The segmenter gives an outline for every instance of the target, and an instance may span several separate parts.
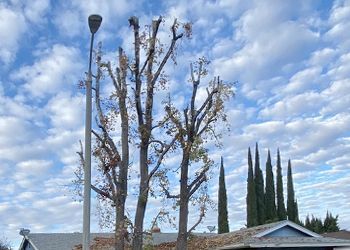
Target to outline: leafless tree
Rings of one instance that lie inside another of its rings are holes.
[[[217,140],[219,135],[216,127],[220,121],[226,121],[226,116],[224,108],[224,104],[233,94],[232,85],[224,83],[217,77],[210,81],[206,89],[207,95],[203,102],[198,101],[198,89],[201,83],[202,78],[207,75],[206,66],[208,62],[203,57],[197,62],[190,67],[191,72],[192,94],[187,107],[181,111],[177,108],[169,101],[165,109],[171,125],[168,125],[170,133],[176,134],[177,142],[179,143],[182,157],[179,168],[180,172],[180,193],[175,195],[171,194],[168,190],[166,185],[163,186],[164,191],[168,198],[177,199],[179,206],[179,229],[176,249],[181,250],[187,249],[187,239],[189,234],[201,221],[205,214],[208,196],[205,192],[198,198],[201,204],[199,219],[188,231],[188,224],[189,202],[194,199],[196,193],[208,179],[208,172],[213,163],[209,156],[206,146],[206,142],[212,139]],[[189,168],[195,164],[202,166],[196,171],[195,176],[189,176]]]
[[[132,74],[135,85],[134,94],[138,125],[139,147],[139,166],[140,176],[139,191],[134,225],[133,246],[133,250],[141,250],[143,237],[143,225],[150,187],[150,181],[161,165],[165,156],[174,145],[176,141],[176,137],[167,142],[162,139],[155,138],[154,130],[161,127],[162,121],[155,123],[153,115],[154,97],[155,88],[159,85],[166,84],[166,79],[163,78],[164,74],[163,70],[166,64],[174,55],[177,41],[183,37],[183,33],[178,34],[178,30],[180,25],[176,19],[171,27],[171,34],[172,38],[167,49],[164,50],[162,45],[157,46],[158,34],[159,27],[162,21],[162,16],[152,22],[148,38],[145,42],[140,33],[139,21],[137,17],[130,17],[129,22],[133,28],[134,36],[134,63],[132,69]],[[140,57],[142,46],[146,51],[146,59],[142,64],[140,61]],[[155,146],[156,151],[150,156],[150,149]],[[142,89],[145,88],[145,93],[142,97]],[[189,27],[184,25],[185,29]]]
[[[144,230],[143,225],[150,187],[151,179],[159,169],[167,153],[175,147],[176,137],[167,141],[157,137],[156,129],[161,129],[165,120],[155,121],[153,116],[154,108],[154,97],[156,88],[166,85],[167,81],[164,67],[170,59],[174,59],[177,43],[185,34],[189,36],[191,32],[189,24],[181,24],[175,19],[170,29],[171,39],[170,43],[167,47],[158,40],[158,31],[163,20],[162,16],[152,22],[151,26],[146,26],[146,31],[141,31],[137,17],[130,17],[129,23],[133,30],[134,42],[134,50],[129,57],[121,47],[118,51],[118,60],[116,69],[112,69],[112,62],[103,62],[101,47],[96,54],[97,73],[95,77],[95,102],[97,113],[96,121],[99,129],[92,131],[96,141],[93,154],[97,161],[100,176],[96,184],[90,186],[98,195],[99,199],[113,205],[115,209],[115,224],[116,240],[115,249],[124,249],[128,232],[127,227],[130,221],[125,214],[125,203],[128,192],[127,186],[129,163],[129,147],[131,142],[135,142],[139,151],[139,173],[140,177],[138,199],[134,223],[132,227],[133,232],[132,239],[132,248],[141,250]],[[108,100],[103,100],[100,92],[100,82],[106,77],[113,83],[114,89]],[[113,135],[115,130],[120,131],[120,140]],[[84,163],[84,156],[81,150],[79,153],[82,164]],[[178,33],[179,29],[184,29],[184,33]],[[119,128],[114,124],[120,124]]]

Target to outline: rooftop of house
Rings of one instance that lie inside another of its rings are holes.
[[[236,249],[262,247],[298,247],[302,249],[304,247],[330,246],[330,247],[341,246],[350,246],[350,240],[338,239],[321,236],[299,225],[289,221],[280,221],[277,222],[249,228],[245,228],[237,231],[223,234],[194,234],[190,236],[188,243],[188,248],[197,250],[212,249]],[[81,233],[65,234],[29,234],[25,236],[22,245],[26,239],[36,246],[37,250],[54,250],[58,249],[62,250],[81,249],[81,243],[82,237]],[[154,245],[153,249],[164,250],[173,248],[177,237],[177,233],[155,233],[145,236],[144,245]],[[92,234],[90,239],[93,239],[92,245],[92,249],[97,250],[106,250],[113,249],[114,240],[112,234]]]
[[[350,240],[350,231],[344,230],[339,230],[341,231],[328,233],[323,234],[323,236],[328,237],[342,239],[346,239]]]

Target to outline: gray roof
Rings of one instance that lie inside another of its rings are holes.
[[[324,233],[323,236],[328,237],[342,239],[349,239],[350,241],[350,231],[345,230],[341,230],[337,232]]]
[[[301,249],[305,247],[330,246],[330,247],[343,246],[350,246],[350,241],[348,240],[323,237],[290,221],[282,221],[250,228],[245,228],[238,231],[218,235],[216,234],[209,234],[197,233],[189,242],[189,246],[198,250],[207,249],[236,249],[264,247],[298,247]],[[71,250],[77,245],[81,244],[82,238],[82,233],[40,233],[38,234],[32,233],[25,237],[36,246],[36,250]],[[177,237],[177,233],[154,233],[151,235],[146,235],[144,244],[157,245],[164,243],[175,242]],[[103,249],[112,249],[113,241],[113,233],[100,233],[91,235],[91,240],[94,240],[94,245],[103,246]],[[279,230],[286,227],[293,229],[303,234],[292,234],[276,236],[270,236],[274,232],[284,232]]]
[[[329,246],[329,247],[342,246],[350,246],[350,241],[332,238],[324,237],[275,237],[267,238],[263,237],[259,238],[252,237],[247,239],[242,242],[219,248],[220,249],[237,249],[246,248],[269,247],[316,247],[320,246],[324,247]]]
[[[350,246],[350,240],[339,239],[324,237],[309,230],[297,224],[287,220],[273,223],[250,228],[244,229],[238,231],[216,236],[215,238],[222,237],[222,241],[225,241],[225,244],[218,245],[218,249],[238,249],[247,248],[270,247],[307,247],[328,246],[332,247],[339,246]],[[301,232],[307,236],[296,236],[294,235],[287,237],[280,236],[276,237],[269,237],[269,234],[284,227],[290,227]]]
[[[178,233],[152,233],[154,234],[150,235],[151,242],[153,242],[153,245],[158,245],[163,243],[174,242],[177,240]],[[210,233],[193,233],[193,235],[200,237],[205,237],[217,235],[218,234]],[[145,242],[147,243],[147,235],[146,238]]]
[[[39,250],[72,250],[76,246],[82,243],[82,233],[29,233],[28,238],[33,245]],[[154,233],[151,235],[146,235],[143,243],[153,245],[157,245],[168,242],[175,242],[177,238],[177,233]],[[111,238],[115,235],[112,233],[91,233],[91,242],[96,238]],[[204,233],[194,233],[194,235],[199,236],[211,236],[216,234]]]
[[[82,233],[30,233],[27,237],[32,244],[39,250],[71,250],[77,245],[82,244]],[[91,233],[91,240],[97,237],[105,237],[105,238],[114,236],[110,233]]]

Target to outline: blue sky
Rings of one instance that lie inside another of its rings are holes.
[[[142,25],[149,24],[152,19],[162,15],[167,19],[160,34],[165,42],[168,38],[168,25],[176,18],[183,22],[193,22],[193,38],[180,42],[176,67],[170,63],[166,69],[171,78],[170,89],[179,102],[188,76],[189,63],[199,57],[206,56],[211,62],[209,68],[212,75],[220,75],[222,79],[233,82],[237,81],[235,98],[228,103],[227,113],[232,130],[223,136],[223,149],[210,148],[210,155],[219,163],[220,155],[224,157],[228,192],[230,225],[231,229],[239,229],[245,222],[245,192],[247,148],[259,142],[262,169],[265,167],[267,148],[271,149],[274,163],[277,148],[280,148],[285,176],[288,157],[292,159],[295,187],[301,219],[308,213],[323,217],[327,210],[339,215],[340,227],[350,229],[350,51],[350,1],[232,1],[228,0],[208,1],[138,1],[134,0],[66,1],[35,0],[30,1],[6,0],[0,3],[0,138],[0,231],[15,244],[20,240],[18,229],[22,227],[30,228],[32,232],[65,232],[82,231],[82,204],[72,199],[72,195],[66,187],[74,177],[73,173],[78,163],[77,151],[84,134],[84,91],[78,88],[79,81],[84,79],[88,60],[89,32],[87,25],[87,17],[94,12],[103,15],[103,23],[95,39],[103,43],[106,58],[115,59],[118,45],[130,52],[132,39],[127,19],[133,15],[139,16]],[[160,199],[151,199],[145,227],[149,227],[155,208],[161,207]],[[203,232],[208,225],[216,225],[216,211],[211,210],[198,230]],[[218,168],[213,170],[209,192],[216,201]],[[128,196],[128,208],[131,215],[135,204],[135,195]],[[99,231],[98,220],[93,208],[92,231]],[[131,187],[137,180],[137,172],[134,171]],[[164,224],[164,231],[172,229]],[[135,151],[131,158],[138,158]],[[169,164],[177,161],[169,158]],[[104,92],[110,88],[106,84]]]

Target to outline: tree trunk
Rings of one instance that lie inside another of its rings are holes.
[[[140,182],[139,195],[138,199],[134,226],[133,245],[132,250],[142,250],[143,242],[143,224],[145,213],[148,197],[148,186],[147,182],[148,176],[148,166],[147,162],[148,154],[148,144],[142,143],[140,147]]]
[[[126,106],[126,99],[127,93],[125,84],[123,84],[119,99],[121,116],[121,132],[122,154],[122,158],[121,167],[119,173],[118,180],[119,188],[115,202],[116,206],[116,225],[115,250],[124,250],[125,246],[125,239],[128,233],[127,228],[125,213],[125,205],[127,193],[128,168],[129,166],[129,121],[128,112]]]
[[[125,214],[125,199],[123,203],[123,201],[117,202],[115,209],[116,209],[116,215],[115,234],[115,250],[124,250],[125,246],[125,233],[127,233],[125,226],[125,222],[124,218]]]
[[[184,150],[184,154],[183,159],[181,165],[180,198],[179,224],[179,229],[176,247],[177,250],[187,250],[187,241],[188,235],[187,231],[188,217],[188,201],[189,197],[188,182],[188,174],[189,156],[190,152],[186,149]]]
[[[176,249],[179,250],[187,250],[187,241],[188,235],[187,231],[188,217],[188,202],[186,201],[181,201],[180,206],[179,226],[178,239],[177,237]]]

